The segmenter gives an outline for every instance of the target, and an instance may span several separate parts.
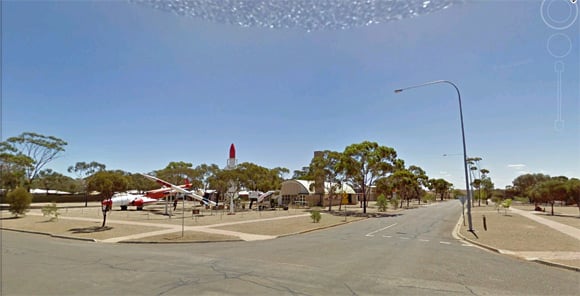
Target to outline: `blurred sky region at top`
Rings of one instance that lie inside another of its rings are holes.
[[[521,173],[531,172],[580,178],[580,66],[578,5],[565,0],[538,1],[433,1],[453,4],[394,20],[336,28],[242,26],[214,19],[181,15],[143,3],[119,1],[2,1],[2,140],[26,131],[59,137],[69,142],[64,155],[47,166],[66,175],[66,168],[80,161],[105,163],[109,169],[121,169],[132,172],[148,172],[165,167],[171,161],[214,164],[224,168],[230,143],[236,143],[238,162],[251,162],[270,168],[281,166],[293,171],[309,164],[315,150],[342,150],[348,145],[367,140],[395,148],[408,165],[419,165],[433,178],[446,178],[458,188],[464,188],[460,123],[455,89],[443,83],[396,93],[392,90],[442,78],[456,83],[461,90],[468,155],[482,157],[481,166],[488,169],[496,187],[503,188]],[[325,1],[330,7],[340,0]],[[307,0],[294,2],[307,5]]]

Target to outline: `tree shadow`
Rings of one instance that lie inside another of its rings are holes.
[[[103,227],[97,226],[91,226],[93,227],[79,228],[74,228],[67,230],[69,231],[76,234],[83,233],[93,233],[107,231],[113,229],[113,227],[107,226]]]
[[[24,218],[20,216],[11,216],[9,217],[0,217],[0,220],[8,220],[17,219]]]
[[[357,217],[376,218],[391,217],[395,217],[403,215],[404,214],[398,213],[393,213],[393,214],[385,212],[373,213],[363,213],[355,211],[347,211],[345,216],[352,217]],[[324,211],[324,212],[331,215],[344,217],[346,212],[342,211],[334,211],[334,210],[330,212],[326,211]]]

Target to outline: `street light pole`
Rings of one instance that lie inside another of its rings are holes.
[[[417,85],[399,89],[397,89],[393,92],[399,93],[405,90],[441,83],[446,83],[452,85],[455,89],[457,93],[458,97],[459,105],[459,109],[461,125],[464,161],[463,161],[465,177],[466,188],[467,196],[467,207],[468,223],[469,231],[471,232],[475,231],[473,229],[471,213],[471,193],[469,188],[469,184],[467,162],[467,156],[465,138],[464,126],[462,108],[461,97],[460,92],[457,86],[453,82],[445,80],[437,80]]]

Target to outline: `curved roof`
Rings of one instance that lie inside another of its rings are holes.
[[[298,185],[299,185],[299,190],[298,194],[314,194],[314,181],[304,180],[288,180],[283,182],[283,186],[284,188],[284,183],[289,184],[287,183],[292,183]],[[341,189],[340,187],[334,192],[337,193],[341,193],[343,192],[349,194],[353,194],[357,193],[353,190],[353,188],[347,184],[343,183]],[[331,187],[331,183],[327,182],[325,182],[324,191],[325,189],[325,194],[328,194]]]

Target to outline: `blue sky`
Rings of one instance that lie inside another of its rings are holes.
[[[121,169],[136,173],[161,169],[171,161],[190,161],[194,166],[204,163],[225,166],[230,143],[236,143],[238,162],[251,162],[270,168],[281,166],[293,171],[309,164],[315,150],[342,150],[348,145],[367,140],[395,148],[406,164],[422,166],[431,178],[444,178],[464,189],[460,124],[456,91],[449,85],[439,84],[394,94],[392,90],[444,78],[458,84],[462,95],[468,156],[479,156],[497,187],[502,188],[523,172],[580,177],[580,21],[574,18],[578,9],[564,0],[546,0],[543,6],[541,1],[468,1],[437,12],[391,22],[342,30],[307,31],[296,29],[245,28],[187,17],[124,1],[34,1],[2,3],[2,140],[29,131],[62,138],[69,143],[63,156],[47,166],[64,174],[67,167],[79,161],[104,163],[110,169]],[[560,84],[555,67],[563,67]],[[556,119],[565,122],[561,128],[555,128]]]

